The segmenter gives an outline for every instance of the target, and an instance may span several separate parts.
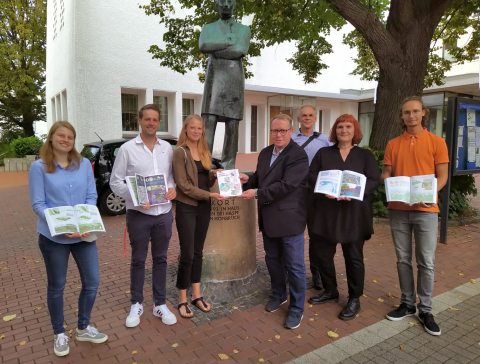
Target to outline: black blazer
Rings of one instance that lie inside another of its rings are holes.
[[[244,186],[244,190],[258,188],[258,217],[260,230],[272,238],[298,235],[304,232],[306,226],[307,216],[308,176],[309,166],[307,153],[297,144],[292,139],[270,167],[270,163],[274,145],[270,145],[262,150],[259,155],[256,171]]]

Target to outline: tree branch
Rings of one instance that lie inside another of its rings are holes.
[[[380,67],[386,66],[391,60],[393,54],[401,55],[402,51],[401,47],[383,25],[375,13],[356,0],[326,0],[332,7],[336,11],[358,30],[371,48]]]

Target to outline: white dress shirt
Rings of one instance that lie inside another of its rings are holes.
[[[172,171],[172,159],[173,155],[172,146],[167,142],[157,138],[152,153],[144,143],[139,134],[137,137],[123,144],[120,148],[116,157],[112,171],[110,181],[110,186],[113,192],[126,200],[126,210],[133,209],[141,212],[145,214],[156,216],[167,213],[171,210],[172,205],[171,203],[152,206],[146,211],[140,206],[135,207],[127,186],[125,180],[125,176],[135,176],[136,173],[145,176],[164,174],[166,177],[167,188],[175,188],[175,184]]]

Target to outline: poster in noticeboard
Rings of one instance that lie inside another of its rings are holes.
[[[456,150],[455,171],[459,172],[480,170],[480,103],[462,102],[464,101],[458,103],[458,121],[456,133]]]

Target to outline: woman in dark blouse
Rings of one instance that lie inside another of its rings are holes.
[[[330,140],[334,145],[330,147],[321,148],[311,163],[309,177],[314,207],[309,215],[310,238],[320,263],[320,272],[325,291],[309,300],[310,304],[320,304],[332,301],[338,301],[339,295],[337,287],[334,259],[337,243],[341,244],[345,262],[347,277],[349,299],[347,304],[340,313],[339,318],[343,320],[353,319],[360,310],[360,303],[359,298],[363,293],[365,271],[363,259],[363,248],[365,241],[370,239],[373,229],[372,193],[379,184],[380,172],[372,151],[355,146],[362,140],[362,135],[359,122],[351,115],[344,114],[338,118],[332,128]],[[348,170],[363,174],[367,177],[363,201],[352,199],[345,197],[337,198],[333,196],[313,193],[318,173],[325,170]]]

